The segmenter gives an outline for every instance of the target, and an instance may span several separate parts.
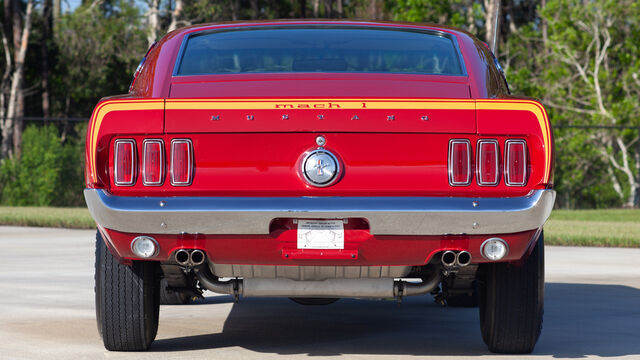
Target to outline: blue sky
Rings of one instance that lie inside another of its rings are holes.
[[[61,9],[63,13],[72,11],[76,8],[81,4],[81,0],[62,0],[62,4],[61,5],[62,9]]]

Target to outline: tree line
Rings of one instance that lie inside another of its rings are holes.
[[[80,193],[82,188],[82,146],[86,124],[63,121],[43,126],[25,126],[25,117],[34,116],[63,118],[88,117],[99,97],[126,92],[136,66],[150,45],[169,31],[192,24],[233,20],[289,18],[338,18],[427,22],[457,26],[496,46],[496,54],[501,63],[513,93],[540,98],[549,111],[555,131],[556,161],[555,181],[558,192],[558,206],[571,208],[619,206],[638,207],[640,192],[640,2],[629,0],[395,0],[84,0],[73,9],[60,0],[3,0],[1,33],[4,55],[0,60],[2,75],[0,82],[0,202],[7,204],[40,205],[82,205],[82,198],[71,191],[61,199],[52,189],[61,186]],[[34,181],[35,170],[48,172],[50,181]]]

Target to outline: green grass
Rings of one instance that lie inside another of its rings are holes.
[[[614,247],[640,247],[640,209],[607,209],[605,210],[554,210],[545,226],[545,244],[552,245],[591,246]]]
[[[0,225],[28,226],[47,227],[69,228],[82,229],[95,229],[95,223],[91,216],[86,208],[68,208],[46,207],[0,207]]]
[[[640,247],[640,209],[608,209],[604,210],[554,210],[545,227],[545,243],[549,245],[624,247]],[[47,227],[58,227],[82,229],[95,229],[95,223],[86,208],[19,207],[0,207],[0,225],[34,226]]]
[[[550,219],[553,220],[582,221],[595,221],[618,222],[640,222],[640,209],[598,209],[596,210],[590,209],[588,210],[553,210]]]

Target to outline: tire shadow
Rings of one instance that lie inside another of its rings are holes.
[[[329,306],[301,306],[287,299],[261,298],[247,298],[232,306],[221,333],[156,340],[149,351],[159,352],[212,349],[235,346],[262,353],[283,354],[306,354],[310,356],[335,356],[343,354],[448,355],[468,356],[490,354],[481,339],[477,308],[447,308],[435,304],[430,295],[404,299],[400,306],[394,301],[362,300],[343,299]],[[590,355],[608,357],[640,354],[640,289],[617,285],[605,285],[546,283],[544,326],[541,337],[533,354],[567,358],[580,358]],[[211,300],[206,298],[200,302],[200,306],[211,306],[232,301],[231,296],[218,296]],[[203,330],[210,326],[205,319],[200,319]]]

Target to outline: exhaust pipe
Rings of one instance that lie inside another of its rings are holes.
[[[215,293],[233,295],[237,299],[239,295],[244,293],[243,288],[243,280],[238,279],[234,279],[226,281],[221,281],[216,277],[211,275],[209,270],[205,267],[202,266],[194,268],[195,275],[198,279],[200,286]]]
[[[456,262],[458,266],[463,267],[464,267],[470,264],[472,258],[470,253],[466,251],[462,251],[456,255]]]
[[[449,268],[452,267],[456,266],[457,260],[457,256],[455,252],[450,250],[448,250],[443,253],[441,257],[441,261],[444,266]]]
[[[404,296],[409,296],[420,295],[425,294],[430,292],[438,286],[442,280],[440,271],[433,271],[431,276],[427,279],[423,279],[421,283],[414,283],[403,281],[395,281],[394,286],[394,296],[400,299]]]
[[[197,266],[203,264],[206,258],[206,257],[203,251],[199,250],[193,250],[190,254],[190,261],[193,266]]]
[[[207,268],[201,266],[194,269],[201,286],[206,289],[217,293],[233,295],[237,298],[240,295],[251,297],[272,297],[276,296],[287,297],[335,297],[358,298],[391,298],[396,297],[400,299],[405,296],[421,295],[429,292],[438,286],[441,280],[441,275],[439,271],[433,271],[431,275],[420,283],[412,283],[391,278],[367,279],[331,279],[319,281],[298,281],[290,279],[274,278],[276,279],[264,278],[233,279],[226,281],[221,281],[210,273]]]
[[[188,251],[184,249],[180,249],[176,251],[175,258],[176,261],[179,265],[186,266],[189,264],[190,260],[190,255]]]

